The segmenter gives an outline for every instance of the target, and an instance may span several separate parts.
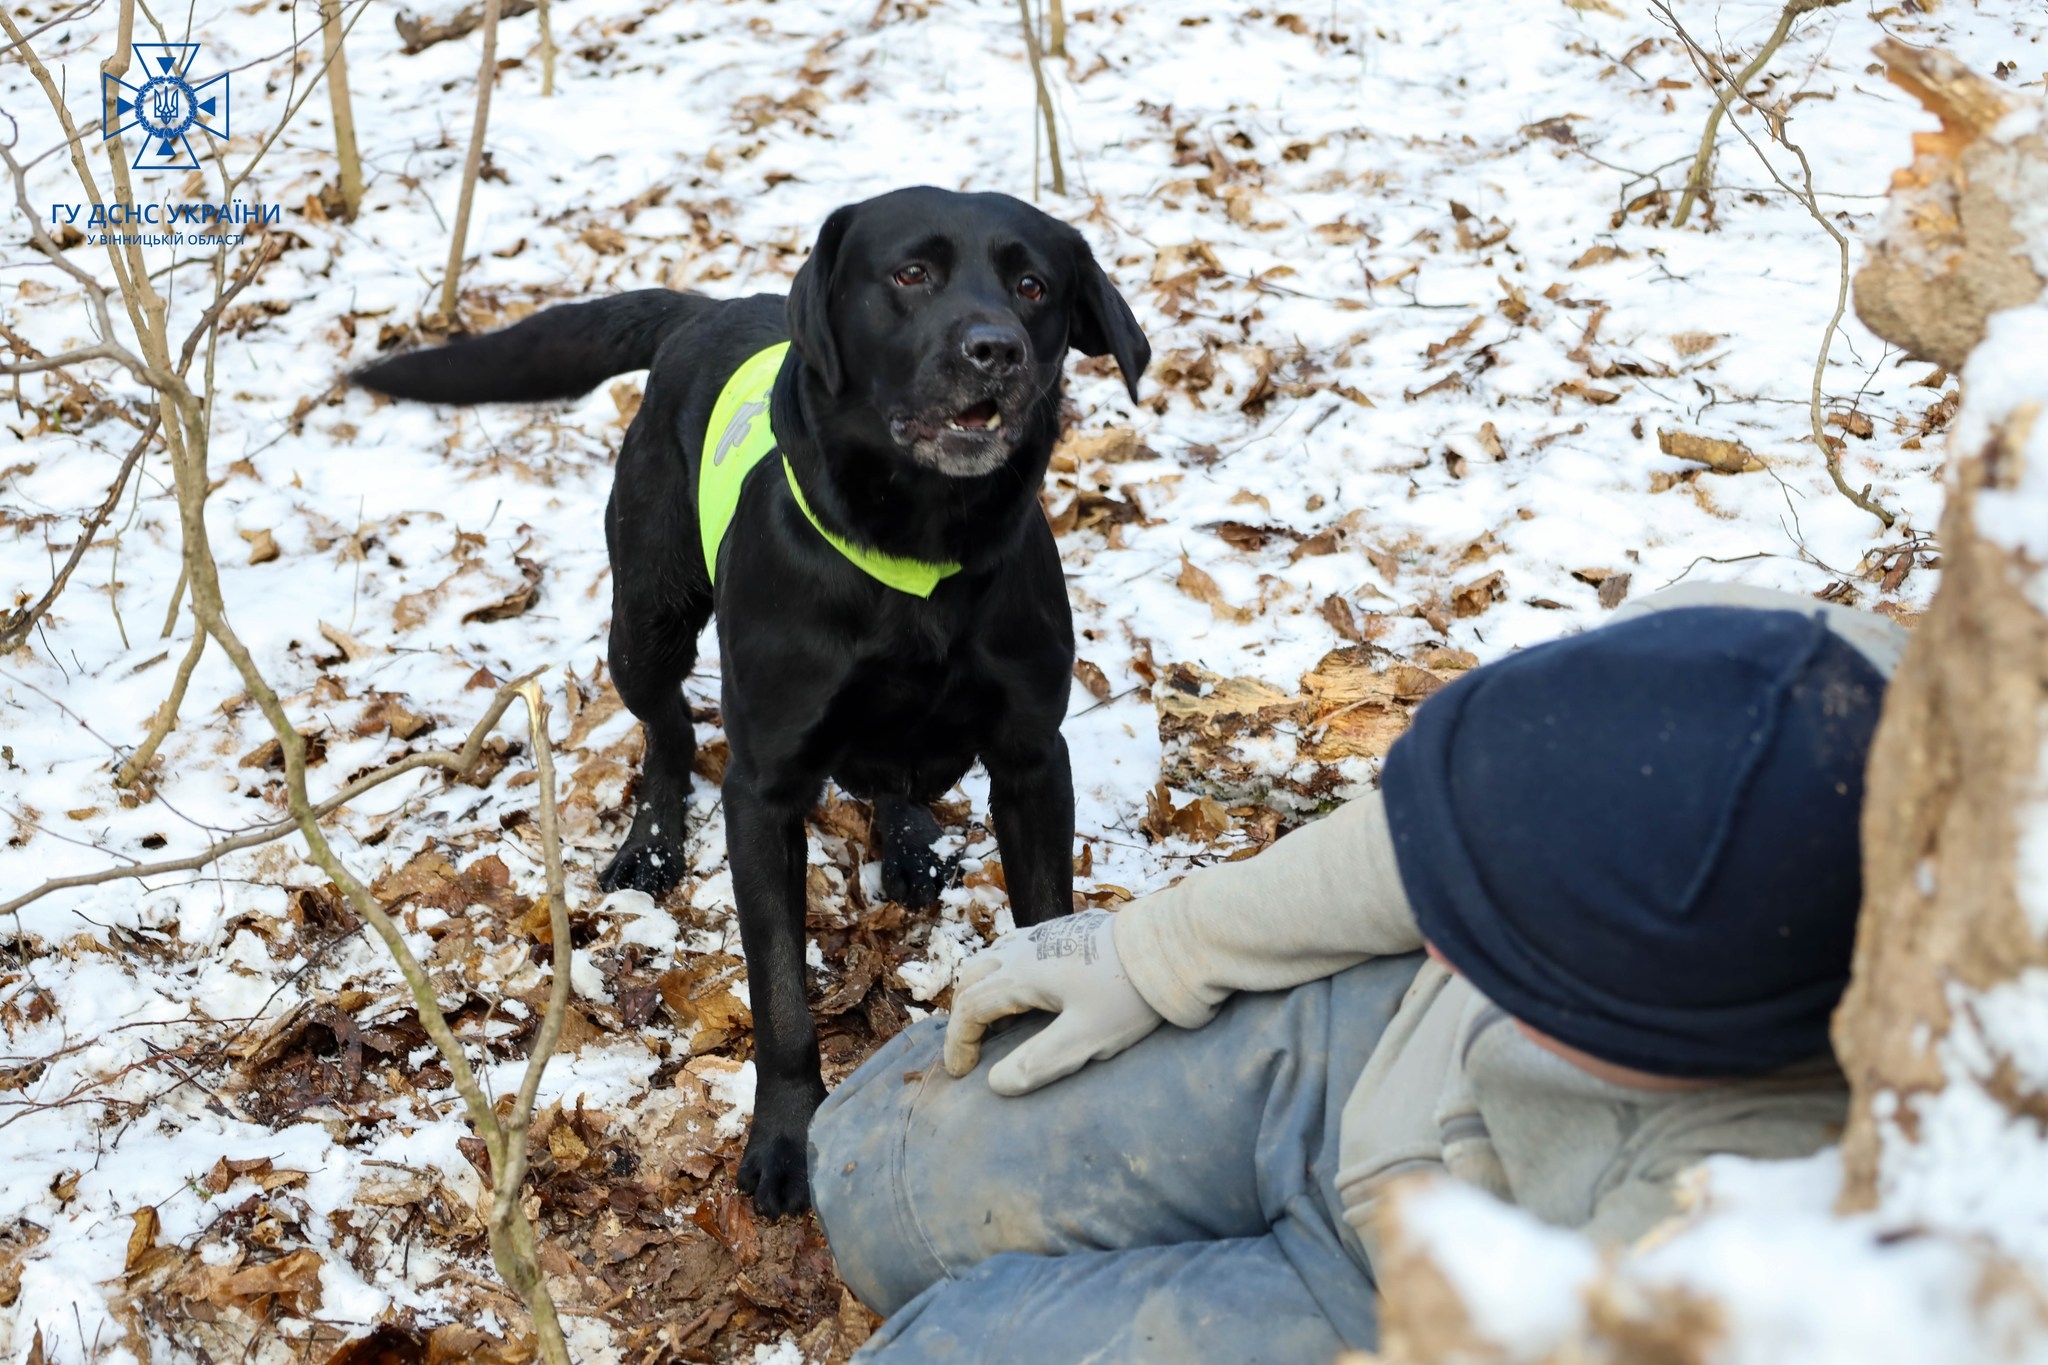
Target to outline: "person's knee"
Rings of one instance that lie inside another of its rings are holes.
[[[917,1087],[904,1076],[938,1066],[944,1019],[937,1016],[909,1027],[888,1043],[830,1093],[812,1120],[808,1149],[813,1204],[843,1280],[864,1304],[885,1314],[907,1301],[939,1274],[908,1224],[902,1180],[902,1145]]]

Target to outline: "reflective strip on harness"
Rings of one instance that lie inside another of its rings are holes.
[[[698,514],[707,572],[715,584],[719,548],[735,512],[745,477],[761,460],[777,448],[769,416],[770,394],[790,343],[783,342],[759,352],[743,363],[723,387],[713,408],[700,467]],[[824,527],[813,512],[786,457],[782,460],[788,485],[800,510],[821,536],[859,569],[892,589],[925,598],[945,579],[961,571],[959,564],[927,562],[893,556],[851,543]]]

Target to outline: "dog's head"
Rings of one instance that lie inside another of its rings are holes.
[[[831,213],[789,295],[788,320],[795,351],[835,402],[835,417],[859,429],[866,442],[893,448],[923,467],[958,478],[985,475],[1006,464],[1021,441],[1049,441],[1064,356],[1069,347],[1088,355],[1113,354],[1134,399],[1151,350],[1131,311],[1076,230],[1007,195],[958,193],[922,187],[893,192]]]

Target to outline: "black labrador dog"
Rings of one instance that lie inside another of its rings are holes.
[[[982,760],[1014,919],[1030,925],[1071,910],[1073,791],[1061,724],[1070,693],[1074,641],[1062,569],[1038,496],[1059,427],[1065,351],[1114,355],[1133,397],[1151,351],[1132,313],[1076,231],[1010,196],[908,188],[832,212],[787,295],[720,300],[656,289],[547,310],[493,334],[376,363],[355,376],[360,385],[400,398],[455,403],[569,399],[624,371],[651,369],[644,402],[624,437],[605,525],[614,585],[608,657],[618,691],[649,737],[634,822],[600,884],[663,894],[680,881],[695,739],[681,684],[695,662],[697,635],[716,614],[729,762],[723,785],[730,863],[755,1016],[756,1110],[738,1181],[766,1216],[807,1208],[806,1127],[825,1090],[805,988],[805,817],[828,777],[874,804],[885,894],[904,903],[929,904],[940,890],[931,803]],[[752,358],[783,341],[791,343],[763,399],[777,448],[746,474],[708,560],[699,520],[701,461],[726,459],[728,438],[706,429],[728,380]],[[882,580],[862,557],[931,567],[924,596]]]

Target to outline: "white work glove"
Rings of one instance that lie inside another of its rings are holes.
[[[960,1078],[975,1069],[983,1036],[995,1020],[1033,1010],[1057,1012],[1057,1018],[991,1068],[989,1088],[1002,1095],[1021,1095],[1074,1072],[1090,1061],[1112,1057],[1156,1029],[1164,1021],[1127,978],[1114,943],[1112,914],[1088,910],[1004,935],[964,967],[955,989],[943,1058],[949,1074]]]

